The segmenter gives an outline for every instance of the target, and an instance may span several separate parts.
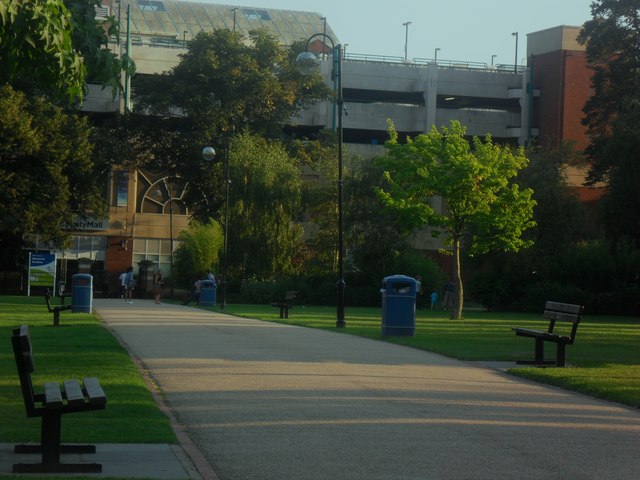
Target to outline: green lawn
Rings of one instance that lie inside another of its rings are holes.
[[[61,327],[52,327],[52,314],[48,313],[42,297],[0,297],[0,403],[2,407],[2,421],[0,425],[0,442],[19,442],[34,441],[39,438],[40,419],[26,417],[11,345],[12,328],[25,324],[29,326],[34,352],[35,363],[34,386],[39,390],[45,382],[92,376],[98,377],[107,395],[108,403],[106,410],[68,415],[63,419],[63,442],[162,443],[176,443],[176,439],[166,416],[160,412],[139,371],[126,352],[109,332],[101,326],[93,315],[65,311],[61,313]]]
[[[517,368],[509,371],[513,374],[640,408],[640,319],[624,317],[585,316],[579,327],[575,344],[567,347],[567,361],[572,366],[565,368]],[[534,339],[516,337],[510,328],[516,326],[545,329],[548,324],[540,314],[506,313],[495,313],[474,309],[464,311],[464,319],[459,321],[449,320],[447,311],[418,310],[416,318],[416,333],[414,337],[387,337],[386,341],[435,352],[463,360],[478,361],[513,361],[533,358]],[[335,329],[335,307],[294,307],[290,312],[289,319],[279,319],[277,307],[255,305],[227,305],[226,312],[236,315],[337,331],[381,340],[381,308],[346,308],[346,329]],[[546,344],[545,348],[546,358],[555,359],[555,344]]]

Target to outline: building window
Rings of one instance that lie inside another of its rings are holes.
[[[162,12],[167,11],[162,1],[154,0],[138,0],[138,4],[141,11],[153,11]]]
[[[114,171],[115,196],[115,200],[114,204],[118,207],[126,207],[128,204],[128,190],[129,176],[128,172],[122,171]]]
[[[57,251],[58,258],[65,259],[76,260],[82,258],[87,258],[96,261],[104,261],[107,244],[107,236],[91,236],[73,235],[71,238],[71,243],[69,248],[61,251]]]
[[[171,252],[170,247],[171,243],[169,239],[134,238],[133,243],[133,263],[136,271],[140,261],[146,260],[154,262],[152,269],[155,270],[160,269],[165,277],[170,277]],[[179,242],[174,240],[174,252],[179,246]]]
[[[270,15],[266,10],[248,9],[243,9],[242,11],[247,19],[251,20],[270,21],[271,19]]]

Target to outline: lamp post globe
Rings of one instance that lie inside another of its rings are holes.
[[[298,72],[304,75],[311,75],[317,71],[319,67],[320,63],[319,58],[312,52],[306,51],[301,53],[297,56],[295,61]]]
[[[204,160],[208,161],[212,161],[215,157],[216,153],[213,147],[207,146],[203,148],[202,152],[202,156]]]

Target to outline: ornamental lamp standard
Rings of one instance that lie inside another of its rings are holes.
[[[334,90],[336,94],[337,118],[338,150],[338,264],[339,277],[337,283],[337,314],[336,327],[341,328],[345,327],[345,292],[344,269],[343,224],[343,110],[344,102],[342,90],[342,48],[340,44],[336,44],[330,36],[325,33],[318,33],[311,36],[307,41],[305,51],[299,54],[296,59],[296,65],[299,72],[304,75],[310,75],[318,71],[320,61],[316,55],[309,51],[309,46],[315,38],[320,37],[330,42],[332,51],[333,63],[331,77],[334,83]]]
[[[229,160],[228,147],[225,156],[225,203],[224,226],[223,262],[222,271],[222,279],[220,282],[221,291],[220,300],[220,308],[225,310],[226,304],[227,263],[228,229],[229,207],[229,187],[230,183],[229,172]],[[216,153],[213,147],[207,146],[202,149],[202,157],[206,162],[211,162],[215,159]]]

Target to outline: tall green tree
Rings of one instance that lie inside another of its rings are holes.
[[[464,248],[470,253],[485,253],[492,250],[518,250],[532,243],[523,237],[523,232],[535,224],[532,218],[535,203],[530,189],[522,189],[512,180],[528,162],[523,149],[514,150],[494,144],[489,134],[484,140],[474,137],[471,143],[465,138],[466,130],[458,121],[452,121],[448,127],[434,128],[427,134],[423,134],[400,144],[396,130],[390,126],[390,140],[385,144],[386,154],[381,160],[385,169],[386,186],[378,190],[381,199],[389,210],[395,212],[404,231],[411,232],[426,225],[432,226],[434,235],[443,235],[446,244],[451,245],[454,258],[453,276],[456,289],[454,307],[451,312],[451,319],[461,319],[464,291],[461,276],[461,252]],[[442,211],[435,210],[432,202],[435,197],[441,197],[446,204]]]
[[[637,194],[637,187],[640,182],[640,166],[637,156],[640,145],[640,48],[640,0],[596,0],[591,3],[592,19],[586,22],[579,36],[579,41],[586,45],[587,58],[593,70],[592,85],[593,93],[584,107],[585,117],[590,144],[587,150],[587,158],[590,164],[589,183],[605,182],[609,190],[603,202],[605,223],[608,235],[615,241],[627,237],[640,246],[640,198]]]
[[[6,85],[0,87],[0,207],[4,211],[0,221],[0,238],[3,244],[1,249],[8,255],[7,261],[13,262],[27,236],[38,234],[42,240],[53,240],[60,245],[66,237],[63,225],[74,221],[78,216],[91,212],[99,216],[104,210],[103,191],[101,179],[105,166],[94,157],[91,139],[91,130],[86,119],[75,115],[67,114],[40,97],[30,98],[25,94]]]
[[[230,175],[231,183],[228,249],[230,274],[240,278],[252,278],[264,279],[293,272],[295,267],[293,260],[300,254],[302,243],[302,227],[293,222],[300,208],[301,192],[300,171],[279,142],[266,140],[257,136],[244,133],[234,137],[230,151]]]

